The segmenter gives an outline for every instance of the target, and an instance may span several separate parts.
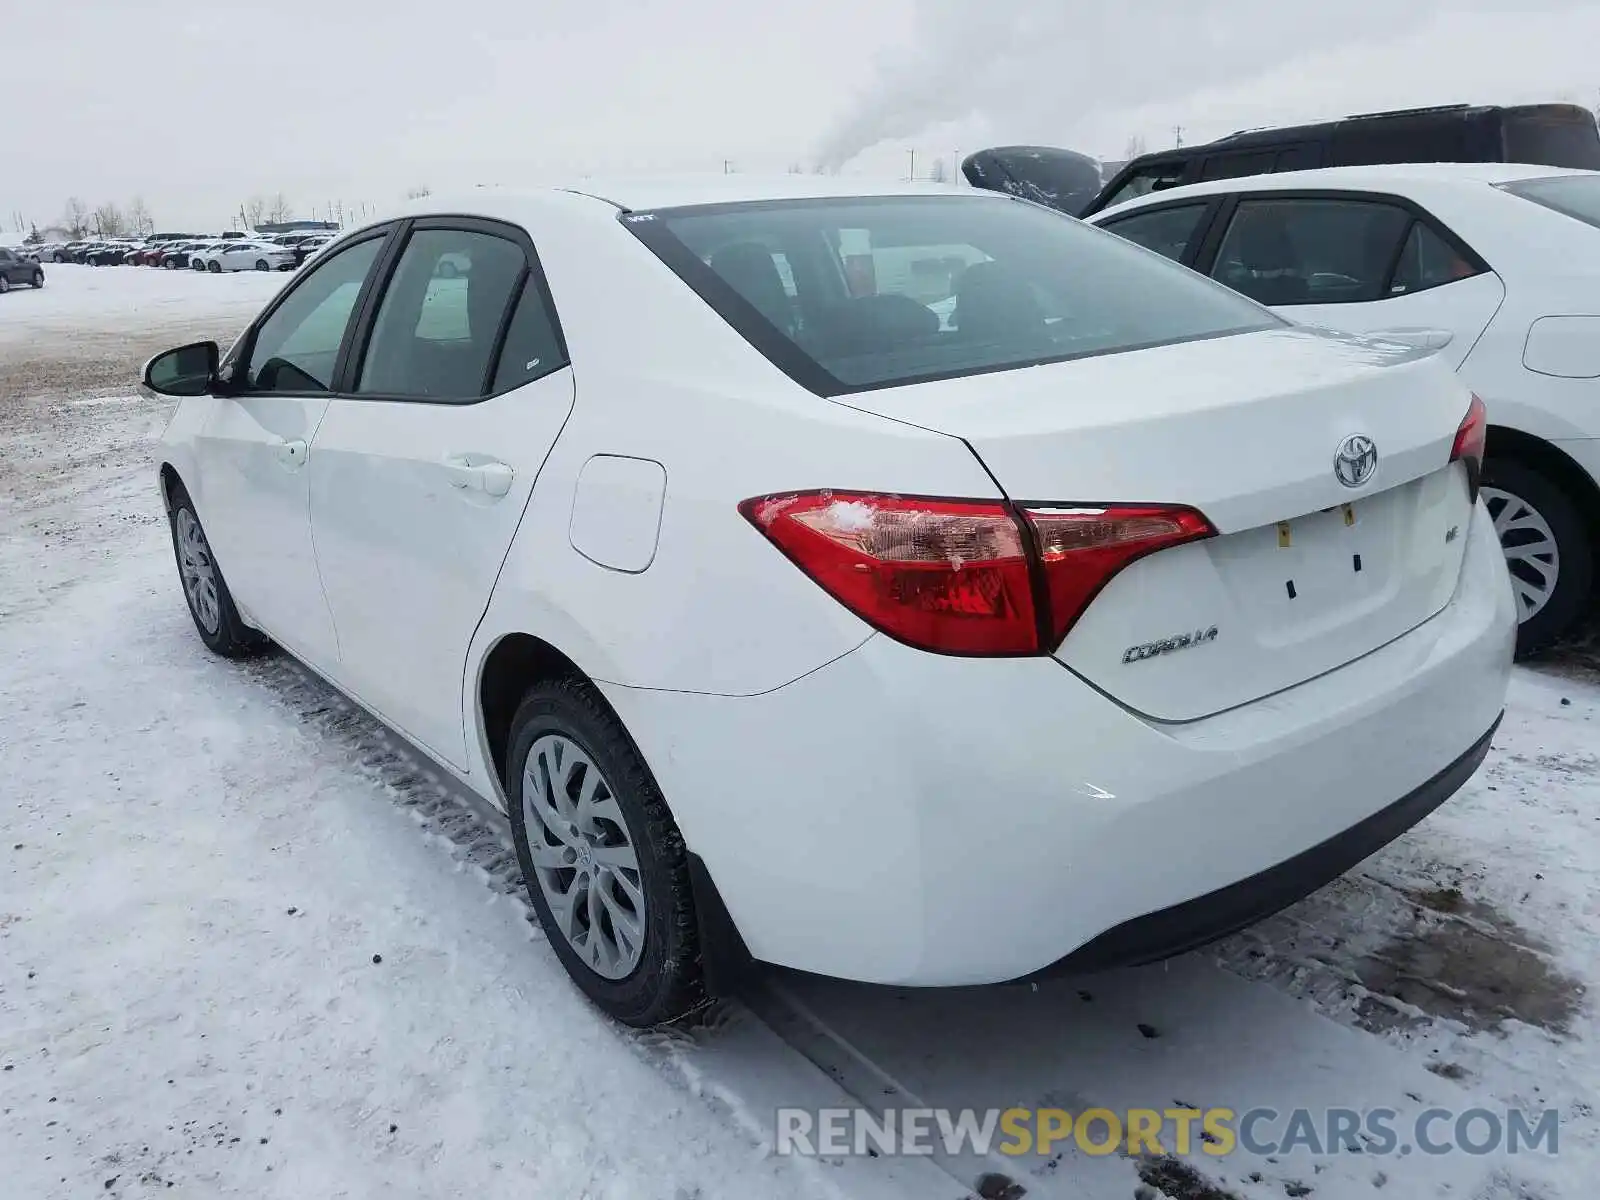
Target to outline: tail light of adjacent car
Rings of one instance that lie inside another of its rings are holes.
[[[885,494],[815,491],[754,498],[740,505],[740,512],[818,585],[873,627],[913,647],[946,654],[985,656],[1040,654],[1053,650],[1106,582],[1130,562],[1151,552],[1215,533],[1208,521],[1192,509],[1162,506],[1016,506],[1000,501],[912,498]]]
[[[1474,393],[1467,412],[1456,432],[1450,460],[1465,462],[1470,496],[1475,501],[1478,494],[1486,445],[1487,425],[1486,407],[1482,399]]]

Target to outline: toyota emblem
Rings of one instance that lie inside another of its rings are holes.
[[[1347,488],[1358,488],[1369,482],[1376,473],[1378,457],[1375,441],[1363,434],[1353,434],[1343,439],[1334,458],[1334,472],[1339,482]]]

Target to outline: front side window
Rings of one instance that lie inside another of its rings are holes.
[[[1391,204],[1361,200],[1309,198],[1244,199],[1238,205],[1215,261],[1212,274],[1222,283],[1264,304],[1279,305],[1369,302],[1383,298],[1411,218],[1408,212]]]
[[[421,229],[411,235],[379,308],[356,388],[357,393],[435,400],[473,400],[487,395],[491,385],[490,370],[504,318],[523,281],[528,262],[522,248],[510,239],[482,232],[454,229]]]
[[[744,203],[627,214],[621,220],[733,327],[790,376],[814,392],[826,395],[981,373],[1274,327],[1278,319],[1213,284],[1064,215],[1033,204],[987,194],[958,196],[855,198]],[[780,248],[791,271],[792,298],[772,256]]]
[[[344,249],[316,265],[259,327],[251,349],[245,384],[254,391],[330,391],[339,351],[364,283],[385,240],[375,236]]]
[[[1497,185],[1504,191],[1600,229],[1600,175],[1573,175],[1528,179]]]
[[[1135,213],[1119,219],[1101,222],[1100,227],[1175,261],[1182,261],[1200,227],[1208,207],[1204,202]]]

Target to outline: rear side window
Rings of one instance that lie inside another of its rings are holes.
[[[1175,261],[1182,261],[1199,230],[1208,208],[1207,204],[1199,203],[1136,213],[1118,219],[1101,222],[1100,227]]]
[[[535,278],[530,275],[525,282],[507,331],[491,390],[497,393],[525,384],[561,368],[567,361],[553,315]]]
[[[1579,221],[1600,228],[1600,175],[1576,175],[1530,179],[1500,184],[1502,190],[1548,208]]]
[[[795,380],[821,396],[987,372],[1275,327],[1278,319],[1212,283],[1048,208],[988,194],[960,196],[856,198],[731,204],[627,214],[621,220],[734,328]],[[792,297],[772,257],[780,247],[792,271]]]
[[[1205,160],[1200,176],[1201,181],[1243,177],[1274,172],[1277,155],[1273,150],[1212,156]]]
[[[1503,133],[1506,161],[1589,170],[1600,169],[1600,131],[1593,116],[1582,109],[1571,112],[1507,112],[1504,117]]]
[[[508,238],[462,229],[422,229],[411,234],[378,310],[356,388],[357,393],[421,399],[471,401],[487,395],[498,336],[512,298],[518,293],[527,264],[523,249]]]
[[[1182,183],[1186,165],[1183,161],[1150,165],[1127,177],[1100,208],[1105,209]]]
[[[1408,294],[1447,284],[1482,273],[1482,266],[1466,256],[1429,225],[1420,220],[1413,222],[1402,249],[1388,290],[1390,295]]]
[[[1311,198],[1269,199],[1241,200],[1221,245],[1212,273],[1218,280],[1264,304],[1279,305],[1369,302],[1385,297],[1391,273],[1412,220],[1410,213],[1393,205],[1373,201]]]

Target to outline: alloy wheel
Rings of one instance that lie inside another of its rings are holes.
[[[216,634],[221,624],[221,608],[216,570],[208,545],[198,521],[190,509],[182,507],[176,516],[177,538],[182,582],[194,613],[207,633]]]
[[[1519,621],[1525,622],[1543,610],[1556,590],[1560,571],[1560,554],[1555,534],[1545,517],[1529,503],[1512,493],[1486,486],[1480,492],[1491,516],[1507,562],[1517,603]]]
[[[539,737],[529,750],[523,775],[522,802],[527,841],[537,883],[560,932],[580,958],[595,973],[611,981],[626,978],[638,965],[645,946],[646,909],[637,850],[622,812],[604,776],[586,752],[570,738],[552,732]]]

